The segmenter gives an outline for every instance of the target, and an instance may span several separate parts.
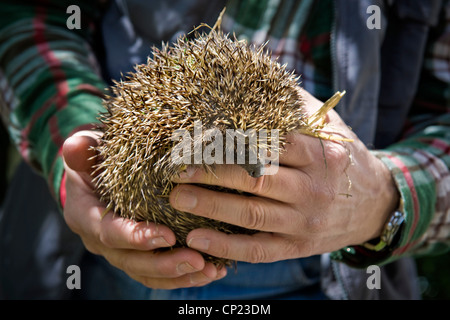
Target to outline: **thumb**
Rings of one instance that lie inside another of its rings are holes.
[[[93,167],[96,163],[96,151],[92,147],[98,146],[98,137],[92,132],[79,132],[70,137],[64,142],[63,149],[63,157],[67,166],[71,169],[78,172],[85,182],[91,185]]]

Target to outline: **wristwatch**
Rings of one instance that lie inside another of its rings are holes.
[[[405,218],[404,214],[400,211],[395,211],[390,218],[386,224],[380,237],[378,243],[374,244],[369,242],[364,243],[363,246],[368,249],[374,251],[380,251],[387,247],[391,245],[396,235],[404,222]],[[377,240],[375,238],[372,242]]]

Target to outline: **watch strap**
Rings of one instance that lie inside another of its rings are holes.
[[[404,214],[400,211],[395,211],[391,216],[384,228],[378,242],[375,244],[368,242],[364,243],[363,246],[368,249],[374,251],[380,251],[387,247],[391,245],[393,241],[396,234],[397,234],[405,219]]]

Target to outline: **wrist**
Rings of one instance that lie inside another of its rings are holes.
[[[376,233],[376,237],[380,236],[393,213],[400,209],[400,200],[401,198],[393,177],[389,169],[382,161],[377,158],[379,164],[381,177],[380,182],[382,193],[380,200],[381,209],[380,210],[380,217],[379,221],[380,223],[378,229]]]
[[[395,244],[394,238],[398,239],[397,235],[404,220],[403,207],[401,204],[401,198],[394,179],[389,169],[381,160],[377,158],[379,165],[379,175],[381,178],[379,181],[382,192],[379,200],[381,207],[379,212],[380,216],[378,227],[374,237],[361,245],[365,248],[374,251],[380,251]]]

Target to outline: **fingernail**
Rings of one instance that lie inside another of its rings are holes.
[[[186,190],[182,190],[178,192],[176,199],[176,205],[177,205],[179,209],[193,209],[197,204],[197,199],[195,195],[190,191]]]
[[[182,262],[176,266],[177,272],[181,275],[187,274],[188,273],[192,273],[198,271],[197,269],[196,269],[191,265],[187,262]]]
[[[156,247],[168,247],[172,246],[163,238],[165,237],[159,237],[151,239],[151,244]]]
[[[193,238],[191,239],[190,239],[188,243],[187,243],[189,247],[202,251],[205,251],[209,249],[210,244],[210,240],[205,238]]]
[[[208,284],[209,283],[213,280],[208,278],[202,273],[191,273],[189,276],[191,284],[199,286]]]
[[[192,166],[187,166],[187,168],[183,171],[179,173],[179,175],[174,177],[173,180],[178,181],[186,180],[190,178],[194,175],[197,170],[197,168]]]

